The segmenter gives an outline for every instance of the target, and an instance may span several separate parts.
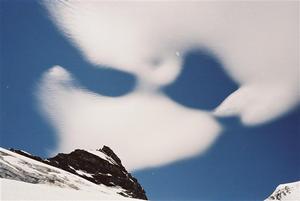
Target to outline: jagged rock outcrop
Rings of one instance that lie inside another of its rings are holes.
[[[93,151],[89,151],[77,149],[72,152],[68,154],[63,154],[61,153],[52,158],[44,159],[32,155],[20,150],[10,149],[12,151],[27,157],[47,164],[61,169],[67,171],[71,173],[79,176],[87,180],[96,184],[103,184],[110,187],[120,187],[126,191],[120,192],[123,196],[142,199],[148,200],[146,194],[144,190],[135,178],[129,173],[127,171],[116,154],[109,148],[109,147],[105,146],[101,149]]]

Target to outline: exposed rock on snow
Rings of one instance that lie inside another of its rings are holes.
[[[89,151],[81,150],[77,149],[69,154],[59,154],[53,158],[49,158],[49,164],[67,171],[82,177],[94,183],[99,184],[103,184],[107,186],[119,186],[126,190],[123,194],[124,196],[143,199],[147,199],[146,195],[144,190],[135,178],[129,173],[126,170],[123,166],[120,159],[116,155],[109,147],[105,146],[103,148],[96,151]]]
[[[300,199],[300,181],[296,182],[284,184],[279,185],[275,190],[265,201],[270,201],[274,200],[279,201],[277,200],[284,201],[299,201]]]
[[[44,184],[53,186],[79,190],[83,189],[95,192],[106,192],[111,191],[113,195],[136,198],[147,199],[145,192],[135,178],[131,176],[122,165],[121,161],[109,147],[104,146],[103,148],[96,151],[75,150],[69,154],[59,154],[53,158],[45,159],[35,156],[23,151],[11,149],[11,151],[1,148],[0,149],[0,177],[3,178],[21,181],[34,184]]]

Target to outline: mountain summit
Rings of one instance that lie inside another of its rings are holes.
[[[280,184],[275,190],[265,201],[296,201],[300,200],[300,181],[296,181],[298,182],[287,183],[285,184]]]
[[[65,187],[78,190],[86,187],[87,186],[100,186],[115,192],[116,196],[142,199],[147,200],[146,194],[144,190],[135,178],[129,173],[127,171],[116,154],[107,146],[103,146],[103,148],[94,151],[77,149],[68,154],[59,153],[59,154],[52,158],[44,159],[30,154],[21,150],[10,149],[9,151],[0,147],[0,178],[15,180],[36,184],[45,184],[53,186]]]

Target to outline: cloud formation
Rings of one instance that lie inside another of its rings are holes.
[[[195,155],[206,150],[214,141],[218,135],[221,129],[216,120],[207,113],[184,107],[174,102],[162,94],[143,91],[136,91],[120,98],[107,97],[93,93],[74,84],[74,80],[71,75],[66,70],[59,66],[55,66],[45,73],[39,87],[38,95],[42,109],[58,131],[59,135],[59,151],[67,152],[77,148],[96,149],[104,144],[112,147],[122,159],[126,166],[131,170],[162,165],[181,159]]]
[[[215,116],[240,116],[245,125],[256,125],[270,121],[293,109],[299,102],[299,18],[299,2],[224,2],[220,1],[206,2],[145,2],[83,1],[76,0],[72,1],[44,1],[53,20],[62,32],[79,49],[86,60],[101,67],[109,67],[135,74],[139,82],[135,90],[127,96],[117,98],[104,97],[73,86],[71,75],[61,68],[57,66],[45,74],[39,92],[42,107],[46,115],[58,130],[61,140],[60,149],[68,149],[79,145],[92,147],[97,146],[99,142],[91,139],[100,139],[118,151],[127,161],[130,168],[139,168],[158,165],[196,154],[206,149],[216,136],[220,128],[210,115],[199,110],[191,110],[173,102],[167,97],[159,92],[160,87],[173,82],[180,73],[182,61],[186,51],[195,48],[205,48],[221,60],[227,73],[240,84],[240,88],[229,96],[214,111]],[[140,149],[145,152],[147,160],[135,152]],[[111,140],[119,136],[117,141]]]
[[[158,86],[170,83],[180,74],[182,56],[186,51],[196,47],[206,48],[222,60],[225,68],[231,77],[240,84],[241,88],[228,97],[215,111],[217,116],[239,115],[244,123],[250,125],[267,122],[281,115],[297,105],[299,101],[299,17],[299,2],[221,2],[102,2],[73,0],[75,1],[45,1],[45,4],[56,23],[60,28],[82,52],[86,59],[95,64],[108,66],[136,74],[140,81],[140,85]]]

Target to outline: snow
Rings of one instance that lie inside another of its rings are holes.
[[[88,177],[93,178],[93,175],[86,172],[82,170],[77,170],[73,167],[69,165],[68,166],[68,167],[75,171],[77,174]]]
[[[31,154],[23,150],[19,150],[22,152],[26,154],[31,155]]]
[[[60,200],[64,199],[69,200],[94,200],[98,199],[111,200],[135,200],[133,199],[125,199],[125,197],[118,194],[126,191],[120,187],[110,187],[103,185],[98,185],[80,177],[60,169],[7,150],[0,147],[0,177],[2,177],[0,181],[1,189],[1,200]],[[80,170],[77,170],[77,173],[88,174]]]
[[[134,201],[138,201],[138,199],[126,198],[120,195],[116,194],[112,194],[109,192],[105,192],[85,190],[77,190],[65,188],[61,188],[56,186],[51,186],[44,184],[32,184],[24,182],[6,179],[0,178],[1,192],[0,190],[1,196],[1,200],[75,200],[119,200]]]
[[[108,156],[100,150],[95,151],[91,150],[88,150],[88,152],[101,158],[105,160],[114,165],[118,165],[112,158]]]
[[[117,193],[125,192],[121,187],[110,187],[103,185],[98,185],[93,183],[78,176],[57,168],[48,165],[13,152],[7,150],[0,147],[0,177],[6,177],[4,178],[0,178],[0,200],[80,200],[119,200],[136,201],[139,199],[127,198]],[[300,181],[296,182],[279,185],[272,194],[265,201],[279,200],[282,201],[293,201],[300,200]],[[89,151],[89,152],[109,161],[112,163],[115,161],[100,151]],[[76,170],[70,166],[73,169],[79,174],[91,177],[93,176],[81,170]]]
[[[300,181],[298,181],[296,182],[284,184],[279,185],[275,190],[265,201],[277,200],[284,201],[299,201],[300,199]]]
[[[86,176],[92,178],[94,177],[92,175],[81,170],[75,170],[77,174],[78,172],[79,175]]]

